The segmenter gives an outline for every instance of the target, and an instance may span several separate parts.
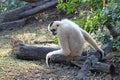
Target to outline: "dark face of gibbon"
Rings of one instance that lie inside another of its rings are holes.
[[[59,25],[60,24],[56,21],[53,22],[52,22],[48,25],[48,29],[53,35],[57,35],[57,29]]]

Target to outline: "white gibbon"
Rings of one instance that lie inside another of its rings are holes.
[[[51,23],[48,25],[48,29],[53,35],[57,35],[58,37],[59,44],[61,48],[60,50],[53,51],[48,53],[46,56],[46,63],[49,68],[49,62],[48,64],[49,57],[50,59],[52,55],[57,54],[61,54],[65,56],[78,56],[82,53],[85,40],[96,50],[101,51],[99,52],[104,53],[104,51],[98,47],[97,43],[96,43],[89,33],[84,30],[81,28],[75,23],[67,19],[64,19],[60,21],[55,21]]]

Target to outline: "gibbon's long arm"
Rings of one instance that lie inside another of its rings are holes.
[[[63,54],[62,49],[54,51],[48,53],[46,56],[46,63],[49,68],[49,59],[50,59],[52,55],[57,54],[61,54],[62,52]]]
[[[97,46],[97,44],[89,33],[82,29],[81,30],[81,31],[85,39],[88,43],[92,45],[92,47],[96,49],[97,50],[101,51],[103,53],[105,52]]]
[[[63,55],[66,56],[70,55],[70,51],[71,52],[69,48],[69,45],[67,33],[64,31],[63,32],[61,31],[62,32],[58,34],[59,40],[60,45],[62,50],[63,50]]]

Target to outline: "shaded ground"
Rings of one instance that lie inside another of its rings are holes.
[[[10,51],[11,47],[9,44],[10,44],[11,37],[14,38],[19,38],[24,41],[25,41],[25,43],[29,45],[42,46],[53,46],[55,47],[59,45],[51,44],[37,44],[39,45],[34,44],[34,41],[53,40],[53,36],[51,36],[47,30],[47,25],[52,21],[64,18],[74,16],[72,15],[66,15],[55,10],[56,9],[52,9],[50,10],[43,12],[45,13],[37,14],[41,16],[39,17],[35,17],[39,19],[39,22],[32,23],[24,27],[19,28],[9,31],[4,31],[0,32],[0,80],[75,80],[75,75],[76,77],[78,70],[79,72],[79,68],[78,68],[74,66],[60,64],[56,63],[56,64],[51,63],[52,69],[47,68],[45,62],[45,60],[31,61],[20,60],[9,56],[8,53]],[[111,76],[109,74],[100,72],[96,73],[97,72],[91,72],[91,70],[88,74],[89,76],[88,80],[93,80],[97,79],[98,80],[102,79],[102,80],[106,79],[107,80],[111,80]],[[111,59],[110,63],[114,61],[115,62],[117,63],[113,64],[116,66],[116,71],[118,74],[114,76],[114,80],[120,80],[120,58],[118,57]]]

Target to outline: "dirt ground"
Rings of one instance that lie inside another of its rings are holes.
[[[76,80],[75,77],[80,69],[78,67],[70,65],[66,65],[58,63],[51,63],[52,68],[51,69],[46,67],[45,60],[29,61],[17,59],[13,57],[11,57],[7,54],[11,49],[10,44],[9,46],[10,41],[8,38],[10,37],[19,38],[24,41],[25,41],[25,43],[29,45],[42,46],[52,46],[56,47],[59,45],[51,44],[37,44],[39,45],[34,44],[34,40],[42,41],[43,40],[53,40],[53,37],[50,35],[49,34],[47,30],[47,26],[51,21],[58,20],[65,18],[75,17],[78,15],[65,15],[64,12],[57,11],[54,7],[53,9],[51,9],[39,14],[36,14],[40,17],[36,17],[37,19],[37,21],[26,26],[22,27],[19,29],[15,29],[10,31],[6,31],[0,32],[0,69],[0,80]],[[114,76],[110,76],[112,75],[106,73],[100,72],[89,71],[87,80],[112,80],[113,77],[113,80],[120,80],[120,57],[116,57],[112,59],[108,62],[110,63],[114,65],[115,65],[115,69],[116,73]]]

